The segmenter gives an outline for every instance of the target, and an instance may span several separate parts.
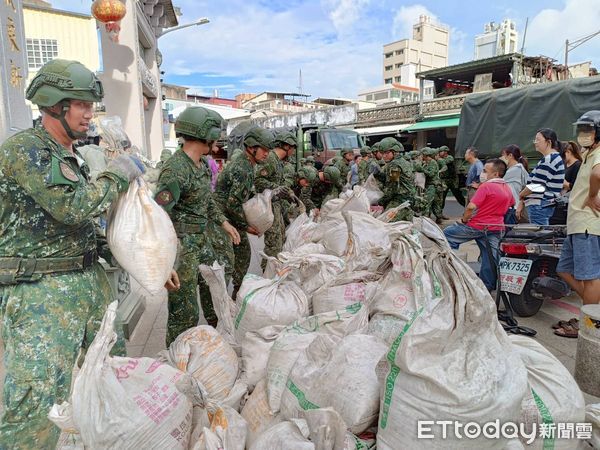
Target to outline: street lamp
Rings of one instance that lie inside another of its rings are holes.
[[[199,19],[198,20],[192,23],[181,25],[166,29],[166,30],[161,33],[158,37],[159,38],[170,32],[174,31],[193,26],[197,26],[209,23],[210,21],[207,17]]]

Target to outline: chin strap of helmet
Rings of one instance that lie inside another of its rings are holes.
[[[70,107],[70,103],[67,99],[60,102],[61,108],[61,112],[58,114],[54,112],[49,108],[42,109],[52,117],[59,120],[65,131],[70,139],[75,140],[83,139],[87,137],[87,133],[77,132],[72,130],[68,124],[65,117],[67,112]]]

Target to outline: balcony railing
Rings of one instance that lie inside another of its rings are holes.
[[[402,104],[378,108],[359,111],[357,114],[357,124],[364,125],[372,124],[375,125],[380,125],[415,121],[420,115],[433,115],[447,113],[459,113],[465,99],[466,95],[456,95],[458,96],[443,97],[425,101],[423,103],[422,110],[420,111],[418,102]]]

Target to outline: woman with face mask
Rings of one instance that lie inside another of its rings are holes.
[[[542,128],[536,132],[534,143],[536,150],[543,156],[531,173],[527,181],[528,184],[537,184],[543,186],[543,192],[532,192],[529,188],[525,187],[519,194],[520,201],[517,210],[517,219],[522,216],[524,208],[526,207],[530,222],[539,225],[549,225],[549,220],[554,211],[554,207],[547,206],[552,200],[559,196],[563,187],[565,170],[563,161],[560,155],[561,147],[556,134],[554,130],[547,128]]]
[[[527,159],[523,156],[522,156],[520,148],[514,144],[510,144],[502,149],[500,159],[506,163],[508,168],[503,178],[511,188],[516,206],[519,202],[519,194],[525,187],[529,175],[527,171],[528,166]],[[516,224],[517,222],[516,212],[515,208],[510,208],[505,218],[505,224]],[[525,209],[523,212],[523,216],[527,215]]]
[[[581,152],[578,144],[572,140],[566,143],[562,156],[565,166],[565,178],[561,194],[564,195],[570,192],[575,182],[582,161]],[[550,225],[566,224],[568,204],[561,204],[556,207],[553,215],[550,220]]]

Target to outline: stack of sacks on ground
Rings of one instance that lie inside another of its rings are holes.
[[[172,444],[174,426],[161,441],[157,433],[163,426],[125,418],[110,425],[131,434],[132,448],[156,448],[153,442],[166,443],[162,448],[217,449],[304,449],[327,450],[425,448],[522,448],[520,439],[442,439],[441,431],[424,444],[417,436],[417,420],[455,420],[465,423],[508,422],[536,424],[552,421],[579,422],[584,420],[581,393],[562,365],[532,340],[507,337],[497,320],[494,302],[472,270],[452,253],[439,228],[428,219],[415,219],[413,223],[387,223],[364,212],[338,211],[318,222],[302,214],[289,227],[298,231],[288,235],[287,250],[271,260],[276,270],[272,278],[246,276],[236,303],[227,294],[223,268],[217,264],[199,267],[210,288],[219,322],[217,329],[202,325],[182,333],[162,356],[169,364],[151,360],[152,364],[136,363],[144,369],[152,367],[178,402],[185,416],[177,416],[180,447]],[[129,396],[121,387],[118,395],[96,395],[100,400],[78,402],[77,414],[70,414],[70,405],[56,406],[54,419],[64,429],[80,431],[85,444],[90,442],[79,417],[103,417],[95,411],[118,411],[117,417],[126,417],[112,402],[121,402]],[[323,242],[337,226],[345,230],[335,244]],[[152,373],[137,381],[142,390],[153,383]],[[96,373],[87,368],[86,377],[106,377],[116,370]],[[76,382],[73,397],[89,397]],[[116,367],[123,371],[136,360],[127,358]],[[572,443],[555,441],[556,448],[573,448]],[[101,360],[111,368],[114,360],[106,354]],[[110,443],[110,433],[100,426],[104,441]],[[544,448],[547,442],[536,440],[532,448]],[[333,245],[343,249],[339,255],[329,253]],[[120,447],[131,447],[128,438],[119,442]]]

